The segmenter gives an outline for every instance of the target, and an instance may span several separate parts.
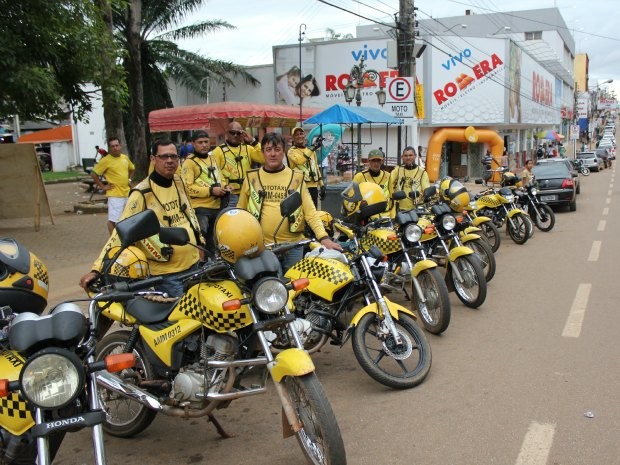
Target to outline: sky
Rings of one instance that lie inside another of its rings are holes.
[[[188,23],[206,19],[217,19],[226,21],[235,26],[236,30],[224,30],[206,35],[199,40],[178,42],[184,48],[217,59],[229,60],[241,65],[257,65],[273,63],[272,45],[298,44],[300,25],[306,24],[305,38],[325,38],[328,27],[338,33],[355,35],[355,26],[376,21],[390,23],[398,11],[398,0],[325,0],[329,3],[353,12],[349,13],[316,0],[207,0],[197,14]],[[610,79],[615,81],[610,84],[601,84],[601,88],[615,91],[616,96],[620,96],[620,35],[617,21],[605,18],[617,18],[617,0],[564,1],[560,0],[522,0],[516,2],[501,0],[415,0],[419,19],[438,18],[464,15],[467,8],[478,14],[555,7],[559,8],[566,24],[575,39],[576,53],[587,53],[589,57],[590,88]],[[364,19],[354,14],[369,18]]]

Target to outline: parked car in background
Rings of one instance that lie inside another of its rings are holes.
[[[544,159],[540,160],[535,164],[560,163],[565,165],[569,170],[573,178],[573,181],[575,185],[576,194],[580,194],[580,179],[581,175],[579,170],[574,161],[564,157],[555,157],[557,158]]]
[[[583,160],[583,165],[592,171],[598,172],[604,168],[604,164],[602,159],[597,156],[595,152],[578,152],[576,158]]]
[[[604,147],[600,147],[595,150],[595,152],[596,156],[601,159],[603,160],[604,167],[607,168],[610,166],[611,162],[610,157],[610,153],[608,149]]]
[[[564,206],[568,206],[571,211],[576,211],[577,206],[576,199],[576,190],[572,175],[565,163],[543,163],[535,165],[532,170],[537,182],[537,195],[540,200],[550,205]]]

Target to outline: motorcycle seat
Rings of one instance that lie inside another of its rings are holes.
[[[176,304],[179,299],[175,299],[169,302],[158,302],[146,299],[142,297],[137,297],[127,302],[126,309],[127,313],[136,318],[140,323],[147,324],[159,323],[166,320],[168,316]]]

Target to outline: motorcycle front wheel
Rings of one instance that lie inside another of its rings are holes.
[[[398,320],[393,320],[401,340],[399,345],[391,333],[385,326],[382,319],[376,313],[368,313],[361,318],[353,333],[352,344],[355,356],[363,370],[372,378],[383,385],[397,389],[413,388],[421,383],[429,373],[432,361],[431,350],[423,331],[410,316],[400,313]]]
[[[538,211],[534,216],[534,221],[537,228],[544,232],[548,232],[552,230],[554,226],[555,222],[555,215],[553,211],[549,205],[543,204],[536,207]]]
[[[590,169],[586,167],[582,167],[580,171],[582,175],[587,176],[591,175],[590,174]]]
[[[465,245],[473,250],[479,256],[486,282],[490,282],[494,276],[496,271],[496,263],[494,255],[490,245],[481,239],[469,240]]]
[[[425,329],[432,334],[440,334],[448,328],[451,317],[451,310],[449,298],[449,293],[441,272],[436,268],[431,268],[423,271],[416,278],[424,295],[425,302],[422,301],[421,296],[416,291],[415,285],[413,286],[412,301],[412,305],[417,312],[422,322]]]
[[[526,243],[530,235],[530,230],[531,226],[530,222],[526,219],[524,213],[517,213],[511,218],[507,218],[506,224],[507,230],[512,240],[517,244],[521,245]]]
[[[137,402],[105,389],[99,386],[98,391],[106,416],[103,426],[104,431],[113,436],[127,438],[131,437],[145,430],[155,418],[156,412]],[[133,351],[137,359],[134,367],[116,374],[127,381],[147,380],[153,378],[153,369],[140,342],[138,342]],[[129,339],[130,331],[116,331],[106,336],[96,346],[97,360],[103,360],[107,355],[125,353],[125,347]]]
[[[450,270],[449,274],[457,296],[462,303],[471,308],[477,308],[485,302],[487,291],[486,282],[480,261],[476,255],[472,254],[458,257],[455,261],[450,263],[450,267],[455,267],[458,271],[462,280],[461,282],[454,271]]]
[[[330,404],[327,399],[321,384],[314,372],[298,377],[289,376],[284,379],[283,385],[296,411],[302,427],[295,435],[300,446],[306,457],[312,465],[346,465],[346,454],[340,430]]]
[[[497,226],[493,222],[490,221],[483,223],[482,222],[479,226],[489,243],[494,254],[499,248],[501,243],[501,239],[500,232]]]

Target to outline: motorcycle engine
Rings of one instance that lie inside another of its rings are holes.
[[[295,300],[295,313],[298,318],[302,318],[311,324],[312,328],[319,328],[323,331],[312,330],[303,334],[302,339],[304,343],[304,347],[308,350],[317,349],[325,343],[324,336],[332,331],[332,323],[330,319],[322,315],[321,312],[331,314],[332,312],[328,305],[320,300],[316,299],[309,293],[302,293]]]
[[[217,392],[225,381],[225,376],[227,369],[217,368],[208,368],[208,360],[214,360],[223,361],[232,359],[237,352],[237,339],[231,335],[225,334],[210,334],[202,345],[201,356],[201,362],[184,367],[177,375],[174,380],[172,389],[170,396],[178,402],[187,402],[203,404],[207,392]],[[207,366],[205,369],[205,362]]]

